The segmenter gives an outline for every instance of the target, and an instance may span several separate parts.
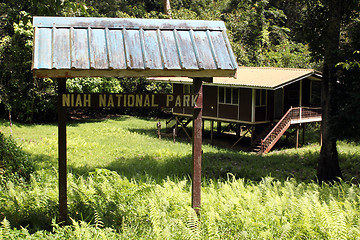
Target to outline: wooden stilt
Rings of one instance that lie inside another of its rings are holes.
[[[239,137],[240,137],[241,133],[241,129],[240,126],[241,128],[240,124],[236,124],[236,136]]]
[[[323,126],[321,122],[320,129],[320,146],[322,146],[323,138],[322,132],[323,130]]]
[[[213,145],[213,134],[214,122],[212,119],[211,121],[210,124],[211,122],[210,131],[210,135],[211,145]]]
[[[217,123],[217,134],[220,135],[221,133],[221,123],[219,120]]]
[[[300,126],[298,125],[296,125],[296,150],[299,146],[299,136]]]
[[[306,128],[306,124],[303,124],[302,137],[302,146],[306,145],[305,144],[305,136]]]

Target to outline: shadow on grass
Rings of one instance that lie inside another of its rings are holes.
[[[215,138],[216,147],[219,153],[203,151],[202,176],[206,179],[226,179],[230,173],[238,178],[243,178],[253,181],[260,181],[263,177],[270,176],[281,181],[291,178],[306,182],[315,181],[316,177],[317,162],[319,157],[319,146],[313,145],[307,147],[296,149],[275,150],[264,156],[241,151],[247,148],[249,141],[245,137],[242,141],[243,146],[238,146],[232,151],[228,147],[236,141],[235,136],[223,136]],[[192,155],[175,155],[171,157],[165,157],[161,158],[146,154],[141,156],[134,156],[130,158],[115,158],[111,163],[106,166],[102,164],[96,165],[92,167],[86,166],[81,166],[68,164],[69,171],[77,175],[86,175],[98,168],[105,168],[115,171],[128,178],[143,181],[149,179],[160,181],[167,178],[176,179],[190,178],[192,171]],[[350,181],[357,183],[360,178],[360,151],[339,151],[339,161],[345,181]],[[35,160],[40,167],[57,167],[57,160],[45,155],[33,154],[31,158]],[[128,131],[157,138],[157,133],[155,125],[153,129],[133,128],[128,129]],[[181,137],[176,138],[177,142],[189,143],[189,140],[183,132]],[[124,121],[128,120],[129,116],[116,117],[116,121]],[[208,131],[204,133],[204,144],[209,143]],[[171,137],[163,137],[163,140],[173,145]],[[164,128],[161,132],[165,132]]]
[[[316,172],[316,164],[317,154],[313,153],[308,153],[300,155],[294,154],[281,154],[262,156],[240,152],[228,152],[220,153],[204,152],[202,163],[202,178],[209,180],[226,179],[230,173],[237,178],[245,178],[246,180],[259,181],[266,176],[270,176],[281,181],[291,178],[307,182],[315,180]],[[115,171],[129,179],[134,179],[140,181],[154,180],[159,183],[168,178],[175,180],[185,178],[190,179],[192,172],[192,156],[188,155],[168,158],[159,158],[151,156],[144,155],[131,158],[119,158],[114,160],[104,168]],[[85,166],[81,167],[76,167],[69,165],[70,172],[80,175],[85,175],[95,170],[96,166],[91,168]]]
[[[252,181],[259,181],[263,178],[269,176],[281,181],[291,178],[304,182],[316,181],[316,175],[317,163],[319,155],[319,146],[315,147],[306,147],[298,150],[290,149],[273,152],[264,156],[246,152],[225,150],[218,153],[204,151],[202,162],[202,177],[205,179],[227,179],[229,174],[233,175],[237,178],[242,178]],[[105,168],[117,172],[121,175],[134,180],[142,181],[153,180],[157,182],[161,182],[168,177],[173,180],[178,179],[191,178],[192,170],[192,158],[191,154],[178,156],[166,157],[156,157],[144,154],[145,155],[137,155],[131,158],[116,158],[106,166],[100,164],[92,167],[86,166],[79,167],[68,164],[69,171],[76,175],[86,175],[98,168]],[[358,183],[360,178],[360,152],[356,151],[352,152],[340,152],[339,157],[340,166],[345,181],[350,181],[354,183]],[[35,161],[38,168],[46,168],[53,167],[57,168],[57,160],[46,155],[36,154],[32,154],[31,158]],[[171,140],[163,140],[168,142],[172,144]]]

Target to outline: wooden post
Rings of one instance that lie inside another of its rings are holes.
[[[162,140],[161,139],[161,123],[160,120],[157,124],[157,129],[158,139]]]
[[[221,123],[219,120],[217,123],[217,134],[220,135],[221,133]]]
[[[213,134],[214,124],[214,120],[211,120],[210,133],[211,134],[210,137],[211,141],[211,145],[213,145]]]
[[[303,124],[302,140],[302,146],[306,145],[305,144],[305,138],[306,124]]]
[[[176,140],[176,135],[177,133],[176,128],[173,128],[172,131],[173,141],[175,144]]]
[[[241,133],[241,129],[240,124],[236,124],[236,137],[240,137]]]
[[[203,87],[202,80],[206,81],[208,79],[197,78],[193,78],[193,85],[194,93],[198,95],[194,109],[193,114],[193,157],[192,194],[192,206],[195,211],[198,215],[200,214],[201,202],[201,173],[202,151],[202,129],[203,95]]]
[[[321,121],[320,128],[320,146],[322,146],[323,138],[322,131],[323,133],[323,125]]]
[[[300,126],[298,125],[296,125],[296,150],[299,146],[299,136]]]
[[[59,78],[58,81],[58,157],[59,189],[59,222],[62,224],[68,224],[67,207],[67,160],[66,127],[66,119],[67,117],[66,108],[62,106],[61,97],[62,93],[66,93],[66,78]]]

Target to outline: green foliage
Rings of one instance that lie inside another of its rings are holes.
[[[5,137],[3,133],[0,132],[0,184],[4,184],[10,179],[16,179],[20,181],[24,181],[29,180],[30,176],[34,169],[32,163],[28,158],[28,157],[22,150],[15,142],[11,137]]]
[[[69,176],[70,190],[69,200],[70,214],[72,224],[65,227],[60,227],[51,220],[43,222],[44,226],[52,224],[52,231],[44,230],[38,230],[30,234],[28,228],[12,229],[9,224],[17,225],[17,221],[12,221],[7,218],[3,220],[0,235],[4,239],[15,237],[19,238],[40,237],[63,239],[88,239],[94,237],[116,239],[219,239],[256,239],[260,238],[289,239],[355,239],[360,234],[359,227],[359,186],[342,183],[333,186],[325,185],[321,187],[314,183],[306,184],[290,180],[280,182],[268,177],[257,183],[231,177],[225,181],[212,181],[203,183],[201,216],[199,220],[189,205],[190,195],[189,181],[183,180],[175,182],[168,179],[161,184],[137,183],[126,179],[113,172],[98,169],[86,178]],[[16,196],[23,195],[24,190],[33,193],[35,186],[33,182],[29,187],[17,187]],[[42,186],[42,191],[46,190],[47,194],[56,188],[56,182]],[[9,202],[10,206],[2,205],[2,210],[12,208],[13,199],[1,196],[0,200]],[[22,212],[26,206],[33,212],[40,200],[32,205],[19,205],[17,209]],[[42,214],[47,211],[54,212],[56,205],[50,205],[40,204],[45,209]],[[75,186],[78,193],[82,191],[83,195],[72,195]],[[80,220],[79,216],[88,217]],[[88,210],[80,207],[87,206]],[[46,175],[53,174],[42,172]],[[40,179],[46,178],[39,175]],[[50,200],[44,199],[45,203]]]
[[[115,78],[70,78],[72,79],[68,79],[66,83],[67,91],[71,92],[96,93],[117,93],[122,92],[121,82],[119,79]]]
[[[278,67],[287,68],[316,68],[315,63],[311,63],[312,59],[311,53],[307,45],[304,45],[300,43],[296,43],[285,41],[272,47],[265,53],[265,57],[263,61],[264,66]]]
[[[191,182],[189,178],[191,170],[191,145],[185,142],[172,143],[171,139],[157,140],[156,135],[156,120],[147,120],[130,117],[123,117],[115,120],[82,122],[70,122],[68,128],[68,201],[70,225],[63,227],[56,224],[58,216],[57,143],[56,125],[26,125],[14,124],[13,133],[22,144],[24,149],[36,163],[36,171],[32,174],[28,183],[23,183],[10,179],[0,187],[0,239],[87,239],[91,238],[110,239],[226,239],[356,239],[359,234],[360,190],[359,185],[342,182],[332,185],[320,186],[311,181],[315,175],[315,170],[319,147],[314,146],[273,152],[263,157],[251,154],[227,150],[204,145],[203,163],[202,204],[200,220],[190,206],[191,192]],[[339,147],[339,158],[346,177],[359,176],[359,145],[340,142]],[[5,124],[1,123],[1,131],[5,131]]]
[[[1,4],[0,15],[3,21],[0,25],[0,110],[3,117],[7,111],[11,111],[14,118],[24,122],[37,122],[52,121],[56,120],[56,83],[48,79],[33,79],[30,70],[31,66],[32,34],[31,17],[35,15],[66,16],[120,17],[157,18],[168,18],[163,12],[162,1],[116,0],[95,1],[91,0],[71,1],[73,0],[57,1],[40,0],[42,1],[27,0],[16,4],[10,0]],[[255,66],[308,67],[314,67],[307,45],[300,44],[297,38],[292,37],[300,28],[295,24],[302,12],[295,9],[305,9],[304,4],[296,3],[287,4],[282,1],[275,1],[259,0],[245,1],[223,0],[219,1],[201,0],[192,1],[184,0],[171,0],[172,15],[173,19],[191,19],[224,20],[228,29],[229,37],[235,54],[240,65]],[[68,80],[69,91],[85,91],[90,92],[107,91],[111,92],[135,90],[159,92],[163,87],[157,84],[147,83],[142,79],[85,78],[81,78]],[[126,114],[149,115],[141,111],[133,112],[126,110]],[[151,115],[160,113],[151,111]]]

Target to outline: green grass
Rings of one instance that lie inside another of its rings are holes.
[[[360,234],[360,191],[357,181],[359,173],[360,146],[342,142],[338,143],[340,163],[345,179],[352,182],[320,187],[314,183],[318,156],[320,148],[316,143],[297,149],[286,149],[261,156],[250,153],[203,145],[203,179],[201,216],[199,221],[190,206],[191,194],[191,178],[192,146],[184,139],[175,143],[170,139],[157,139],[156,120],[124,116],[116,119],[98,121],[70,122],[67,127],[68,139],[68,195],[69,215],[73,221],[68,227],[61,227],[54,222],[57,217],[57,126],[49,124],[43,125],[26,125],[14,123],[12,135],[34,162],[36,170],[27,184],[10,181],[0,189],[0,220],[4,219],[0,228],[0,238],[7,239],[87,239],[91,238],[102,239],[357,239]],[[0,122],[0,131],[8,135],[10,130],[7,122]]]
[[[174,143],[169,139],[157,140],[156,119],[142,119],[126,116],[118,118],[109,120],[80,122],[70,122],[67,127],[68,165],[69,172],[79,175],[83,175],[97,168],[105,168],[113,170],[130,179],[143,180],[149,178],[160,182],[167,177],[174,179],[187,177],[191,174],[192,147],[186,138]],[[237,177],[255,181],[259,181],[263,178],[270,175],[276,179],[283,180],[290,178],[308,182],[316,179],[316,170],[320,147],[314,140],[310,145],[297,149],[292,148],[280,150],[275,150],[264,156],[259,156],[255,154],[207,145],[203,144],[203,176],[208,179],[215,178],[226,178],[229,172]],[[57,125],[33,125],[13,124],[13,136],[26,152],[30,154],[38,169],[57,167]],[[355,181],[359,180],[359,172],[360,146],[340,142],[338,143],[340,163],[345,179]],[[0,130],[6,134],[10,133],[6,122],[1,122]],[[165,120],[161,124],[165,127]],[[312,139],[311,135],[306,138]]]

